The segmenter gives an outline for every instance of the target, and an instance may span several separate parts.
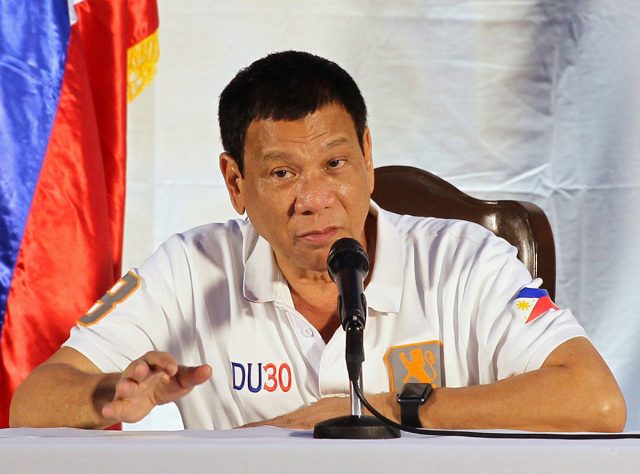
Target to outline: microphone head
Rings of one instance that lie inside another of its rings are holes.
[[[345,237],[334,242],[328,255],[327,261],[328,271],[331,278],[335,283],[337,274],[346,267],[350,267],[362,274],[362,279],[366,278],[369,271],[369,263],[368,256],[358,241],[351,238]]]

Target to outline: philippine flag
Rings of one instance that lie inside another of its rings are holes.
[[[0,5],[0,428],[7,426],[10,400],[15,389],[34,367],[49,357],[68,336],[69,328],[120,275],[125,192],[127,99],[136,95],[152,77],[157,57],[158,16],[155,0],[1,0]]]
[[[549,296],[547,291],[543,289],[533,288],[523,288],[518,294],[514,303],[515,309],[525,324],[530,323],[549,310],[556,310],[558,309]]]

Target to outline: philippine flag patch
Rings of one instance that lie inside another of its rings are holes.
[[[530,323],[549,310],[557,310],[558,309],[549,296],[547,291],[543,289],[533,288],[523,288],[518,294],[514,303],[515,310],[520,316],[525,324]]]

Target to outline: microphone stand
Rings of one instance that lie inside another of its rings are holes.
[[[347,329],[346,350],[350,383],[351,415],[333,418],[316,424],[314,428],[313,437],[323,439],[382,439],[397,438],[401,436],[399,430],[386,425],[373,416],[366,416],[362,414],[362,405],[354,390],[354,384],[357,383],[360,390],[364,394],[361,365],[364,358],[362,351],[362,326],[360,329],[356,329],[356,340],[360,340],[355,345],[358,353],[358,345],[362,355],[358,361],[353,361],[350,341],[353,345],[353,332]]]
[[[366,300],[363,289],[363,282],[369,270],[368,255],[355,239],[343,238],[335,241],[330,250],[327,261],[328,273],[339,289],[338,312],[341,322],[346,334],[345,349],[345,358],[350,385],[351,415],[326,420],[315,425],[313,434],[314,438],[344,439],[379,439],[400,437],[400,431],[386,425],[373,416],[363,416],[361,400],[357,396],[355,388],[359,388],[360,392],[364,393],[362,382],[362,364],[365,358],[364,354],[363,339],[366,317]]]

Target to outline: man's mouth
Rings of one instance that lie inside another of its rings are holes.
[[[322,229],[308,231],[298,235],[297,238],[307,243],[315,245],[323,245],[327,243],[331,243],[335,240],[339,230],[339,227],[329,226]]]

